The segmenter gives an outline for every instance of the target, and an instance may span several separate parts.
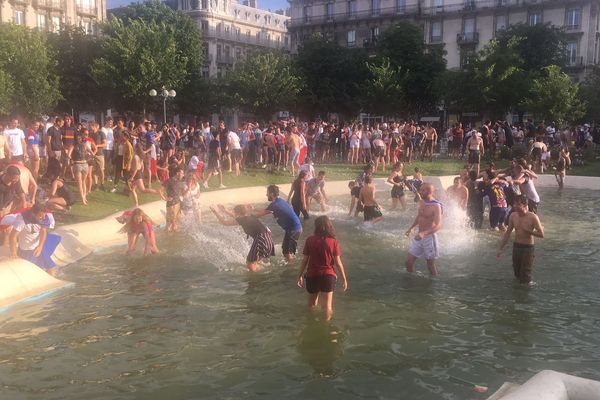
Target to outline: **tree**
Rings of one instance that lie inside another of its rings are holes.
[[[202,100],[201,88],[206,85],[201,74],[203,62],[203,44],[202,35],[196,22],[184,13],[174,10],[161,1],[151,0],[141,3],[134,3],[120,10],[119,16],[126,24],[138,19],[148,22],[154,21],[159,24],[164,24],[172,29],[172,33],[176,44],[176,51],[180,58],[186,60],[186,72],[185,83],[177,89],[176,103],[181,111],[193,113],[198,105]]]
[[[14,86],[14,84],[11,76],[0,68],[0,116],[5,116],[9,114],[11,110],[12,106],[12,101]]]
[[[523,106],[532,95],[532,82],[544,75],[544,69],[551,65],[564,66],[566,41],[562,30],[547,24],[533,26],[518,24],[509,27],[488,44],[471,60],[466,69],[480,91],[474,98],[480,97],[480,105],[479,110],[493,118],[500,118],[510,111],[524,112]]]
[[[10,112],[28,115],[40,115],[52,109],[61,97],[58,87],[58,77],[54,74],[53,56],[49,50],[45,36],[37,30],[32,30],[25,27],[12,24],[0,24],[0,71],[4,71],[7,77],[3,78],[5,87],[12,87]]]
[[[52,48],[55,56],[60,82],[60,89],[63,99],[58,104],[58,110],[70,112],[73,108],[84,111],[89,111],[108,106],[108,100],[109,94],[106,90],[102,90],[98,84],[93,78],[91,68],[95,59],[100,57],[100,48],[97,38],[91,35],[87,35],[83,29],[72,26],[64,26],[59,33],[49,33],[48,42]]]
[[[264,119],[268,119],[275,110],[283,110],[292,105],[301,88],[301,80],[292,70],[291,62],[281,53],[273,52],[265,52],[255,54],[235,68],[225,79],[227,97],[231,99],[232,105],[240,108],[245,111],[251,112]]]
[[[363,83],[361,92],[362,92],[361,102],[363,105],[363,109],[371,113],[380,114],[387,116],[396,116],[400,110],[403,99],[402,87],[405,79],[405,74],[397,67],[391,65],[389,59],[385,58],[379,64],[371,63],[367,63],[367,67],[370,77]]]
[[[544,74],[532,82],[531,91],[531,96],[525,100],[523,106],[534,113],[536,117],[542,119],[556,121],[559,125],[566,121],[577,121],[584,115],[584,105],[581,101],[578,95],[578,85],[572,83],[568,75],[562,72],[558,66],[552,65],[544,68]]]
[[[149,89],[159,89],[163,85],[177,91],[177,101],[182,112],[193,112],[198,87],[194,84],[201,79],[202,55],[202,36],[196,23],[186,15],[170,8],[158,1],[150,1],[140,4],[134,4],[119,10],[118,16],[102,26],[104,37],[101,44],[104,55],[93,64],[92,74],[99,84],[116,92],[116,99],[123,99],[121,108],[139,108],[147,103]]]
[[[580,86],[580,98],[586,105],[584,119],[589,122],[593,121],[600,122],[600,67],[596,66],[587,76]]]
[[[422,29],[411,21],[403,21],[382,33],[378,41],[376,50],[379,57],[390,59],[390,64],[404,72],[402,88],[404,95],[406,111],[416,114],[422,114],[432,110],[437,106],[438,100],[434,84],[435,80],[446,70],[443,47],[437,46],[427,47],[424,41]]]
[[[105,36],[101,44],[103,52],[102,57],[96,59],[92,67],[92,75],[99,85],[110,89],[123,99],[122,108],[131,109],[145,105],[149,98],[148,94],[151,89],[159,89],[163,84],[169,89],[177,90],[187,83],[188,74],[186,69],[187,58],[178,51],[172,27],[153,21],[131,20],[126,23],[114,17],[109,23],[105,24],[103,28]]]
[[[368,75],[368,71],[366,67],[367,56],[363,49],[349,49],[317,36],[306,41],[301,47],[295,60],[295,65],[304,83],[300,96],[300,109],[310,116],[321,116],[325,113],[339,113],[350,116],[355,116],[360,110],[360,88],[362,83]]]

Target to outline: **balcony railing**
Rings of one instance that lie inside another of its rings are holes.
[[[233,64],[235,60],[234,59],[231,55],[227,55],[221,54],[222,55],[217,54],[216,61],[217,63],[228,64]]]
[[[52,10],[57,10],[64,11],[66,7],[65,5],[65,1],[63,0],[34,0],[34,5],[38,8],[42,8]]]
[[[284,47],[283,41],[279,41],[267,38],[261,36],[257,37],[254,35],[239,34],[235,32],[220,30],[214,28],[210,28],[202,31],[205,38],[221,39],[244,44],[272,48],[276,49]]]
[[[533,4],[540,4],[557,3],[565,0],[467,0],[451,4],[444,5],[422,6],[419,4],[408,4],[397,7],[380,8],[375,16],[372,9],[347,11],[339,13],[316,15],[305,15],[293,17],[289,20],[288,27],[293,28],[309,25],[314,25],[353,20],[362,20],[383,18],[387,18],[395,16],[419,17],[423,17],[435,15],[446,14],[471,12],[475,10],[503,8],[522,8],[524,9]],[[313,7],[313,12],[318,9]]]
[[[479,41],[479,36],[478,32],[465,32],[461,33],[457,33],[457,43],[460,45],[473,44],[477,44]]]
[[[31,2],[31,0],[10,0],[10,4],[11,3],[14,5],[29,5]]]
[[[94,6],[77,4],[76,6],[77,10],[77,13],[81,15],[93,16],[97,16],[97,8]]]

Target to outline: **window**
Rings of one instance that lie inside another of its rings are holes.
[[[371,8],[372,14],[373,16],[377,16],[380,15],[381,7],[381,0],[371,0]]]
[[[325,6],[325,10],[326,18],[329,20],[333,18],[334,10],[334,3],[330,2],[328,2]]]
[[[224,0],[222,2],[222,10],[223,12],[227,12],[227,2],[228,1]]]
[[[566,14],[566,21],[565,25],[567,30],[576,30],[580,28],[581,20],[581,8],[570,8],[572,9],[567,9]]]
[[[60,16],[54,16],[51,18],[52,26],[52,30],[54,33],[58,33],[60,31],[61,25],[61,20]]]
[[[406,12],[406,0],[396,0],[397,13],[400,14],[402,14]]]
[[[475,0],[465,0],[464,3],[464,9],[467,10],[475,10],[476,7]]]
[[[542,23],[542,15],[541,11],[534,11],[530,13],[528,17],[528,22],[529,26],[534,26]]]
[[[206,33],[207,31],[208,33],[209,28],[208,21],[201,21],[201,28],[202,32]]]
[[[508,26],[508,16],[506,15],[497,15],[495,19],[495,21],[494,32],[497,34],[502,31],[505,30]]]
[[[239,27],[235,27],[234,30],[236,38],[239,38],[241,34],[241,31]]]
[[[357,1],[355,0],[349,0],[348,3],[348,12],[349,16],[356,16],[357,12]]]
[[[370,31],[371,36],[371,40],[374,42],[376,42],[378,38],[379,34],[379,27],[372,27]]]
[[[17,25],[25,25],[25,15],[23,10],[15,10],[14,15],[14,23]]]
[[[201,8],[204,9],[208,9],[208,0],[201,0]]]
[[[473,57],[475,53],[475,49],[464,49],[460,54],[460,66],[461,68],[465,68],[469,63]]]
[[[431,23],[430,42],[433,43],[438,43],[442,41],[442,21],[432,21]]]
[[[475,18],[465,18],[463,21],[463,32],[465,39],[473,39],[475,31]]]
[[[310,6],[307,5],[303,7],[303,17],[305,22],[309,22],[310,20],[310,15],[311,13]]]
[[[218,44],[217,47],[217,59],[220,60],[222,56],[222,45]]]
[[[432,0],[431,2],[432,8],[434,12],[439,12],[443,11],[443,0]]]
[[[351,30],[347,32],[347,43],[348,47],[354,47],[356,44],[356,32],[355,30]]]
[[[237,60],[240,60],[241,58],[241,50],[240,48],[236,48],[235,52],[235,56]]]
[[[46,15],[42,14],[37,14],[37,27],[41,30],[46,30],[47,28],[47,20]]]
[[[578,52],[578,42],[574,41],[570,41],[572,42],[568,42],[566,47],[567,51],[567,64],[573,66],[577,64]]]

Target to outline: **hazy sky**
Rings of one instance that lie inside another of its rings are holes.
[[[288,7],[288,3],[287,0],[258,0],[258,4],[259,8],[264,9],[270,9],[274,11],[278,9],[284,9]],[[134,1],[128,0],[107,0],[107,7],[108,9],[120,6],[128,5]]]

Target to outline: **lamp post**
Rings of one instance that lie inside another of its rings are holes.
[[[166,109],[166,101],[169,97],[173,99],[176,95],[176,91],[172,89],[171,90],[167,90],[163,85],[159,94],[155,89],[151,89],[149,93],[150,97],[155,97],[159,95],[163,97],[163,120],[166,125],[167,120]]]

